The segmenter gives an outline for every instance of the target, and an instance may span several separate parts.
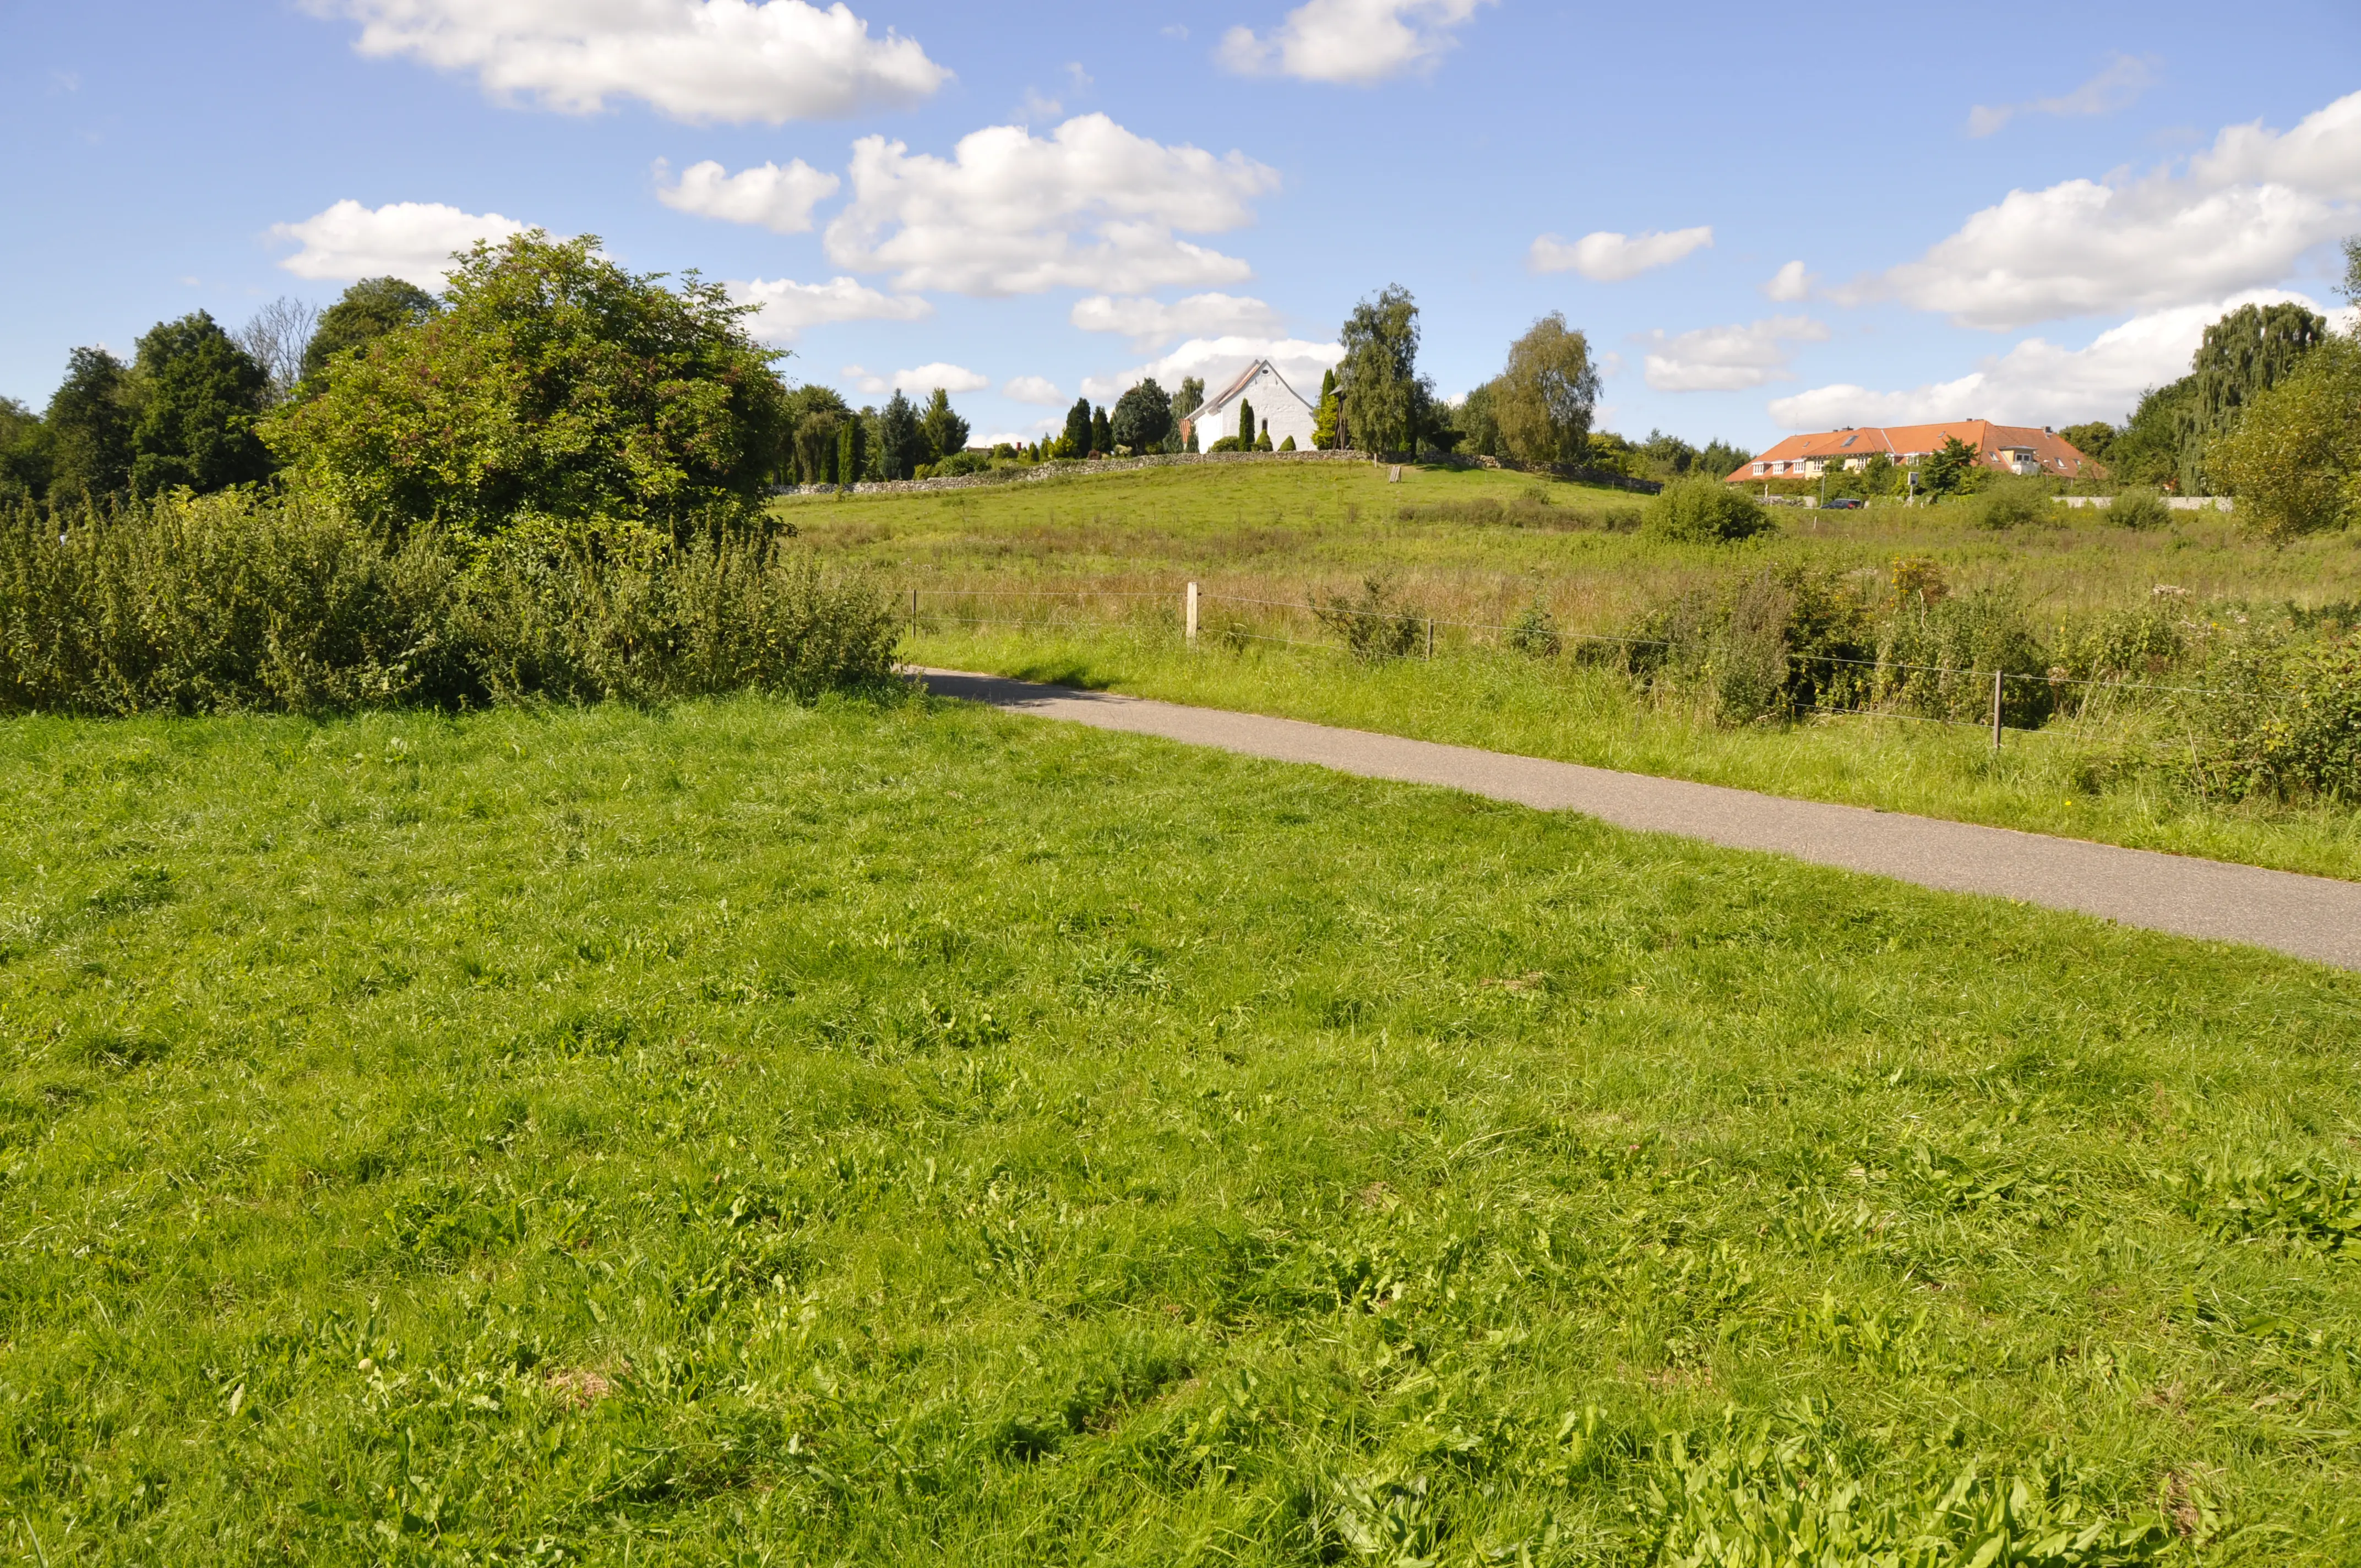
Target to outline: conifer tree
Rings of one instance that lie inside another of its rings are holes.
[[[1093,410],[1091,424],[1091,450],[1094,455],[1106,455],[1113,454],[1114,444],[1107,412],[1103,405]]]
[[[1086,456],[1092,449],[1092,426],[1091,405],[1086,398],[1079,398],[1067,415],[1063,433],[1057,455],[1066,458],[1078,458]]]
[[[1236,433],[1241,448],[1249,448],[1253,445],[1257,432],[1257,424],[1251,400],[1242,399],[1240,404],[1239,422]]]
[[[866,465],[865,434],[867,418],[874,416],[865,409],[862,415],[845,418],[838,429],[837,441],[836,483],[850,487],[863,476]]]

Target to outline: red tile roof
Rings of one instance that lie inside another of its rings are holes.
[[[1727,477],[1728,483],[1776,476],[1755,474],[1755,464],[1799,464],[1809,459],[1838,461],[1882,453],[1897,463],[1933,453],[1955,436],[1977,450],[1980,461],[1991,464],[2001,450],[2030,451],[2046,474],[2071,477],[2102,472],[2099,466],[2053,432],[2038,427],[2017,427],[1971,420],[1949,422],[1886,427],[1864,427],[1790,436],[1751,459]]]

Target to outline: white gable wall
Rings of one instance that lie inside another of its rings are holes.
[[[1316,411],[1299,396],[1268,363],[1259,366],[1246,385],[1220,403],[1210,403],[1191,417],[1201,451],[1209,449],[1217,439],[1236,435],[1240,400],[1252,403],[1258,427],[1267,422],[1274,449],[1292,435],[1298,449],[1312,448]]]

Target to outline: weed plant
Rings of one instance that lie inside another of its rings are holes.
[[[678,707],[0,724],[0,1539],[18,1561],[62,1563],[2338,1563],[2361,1538],[2361,1274],[2356,1274],[2361,981],[2301,964],[1406,787],[968,710],[739,699]],[[1402,680],[1451,668],[1399,661],[1355,675]]]

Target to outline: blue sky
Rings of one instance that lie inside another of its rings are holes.
[[[791,374],[874,401],[895,378],[951,385],[979,434],[1035,432],[1080,390],[1104,401],[1139,374],[1223,376],[1262,351],[1310,382],[1354,300],[1397,281],[1422,303],[1425,365],[1449,394],[1494,374],[1509,341],[1542,313],[1562,310],[1608,363],[1606,424],[1765,445],[1786,429],[1943,416],[2054,423],[2121,414],[2142,386],[2179,374],[2202,324],[2233,301],[2295,295],[2334,305],[2335,237],[2361,230],[2361,11],[2348,4],[2216,5],[2068,5],[2026,14],[1883,6],[1833,27],[1754,5],[1543,6],[1513,0],[1215,0],[1188,8],[942,6],[894,0],[818,9],[796,0],[342,0],[0,2],[0,122],[6,126],[0,394],[44,403],[74,345],[129,345],[153,322],[203,307],[233,328],[280,293],[324,303],[363,271],[431,272],[448,245],[506,221],[598,235],[630,266],[725,279],[755,303]]]

